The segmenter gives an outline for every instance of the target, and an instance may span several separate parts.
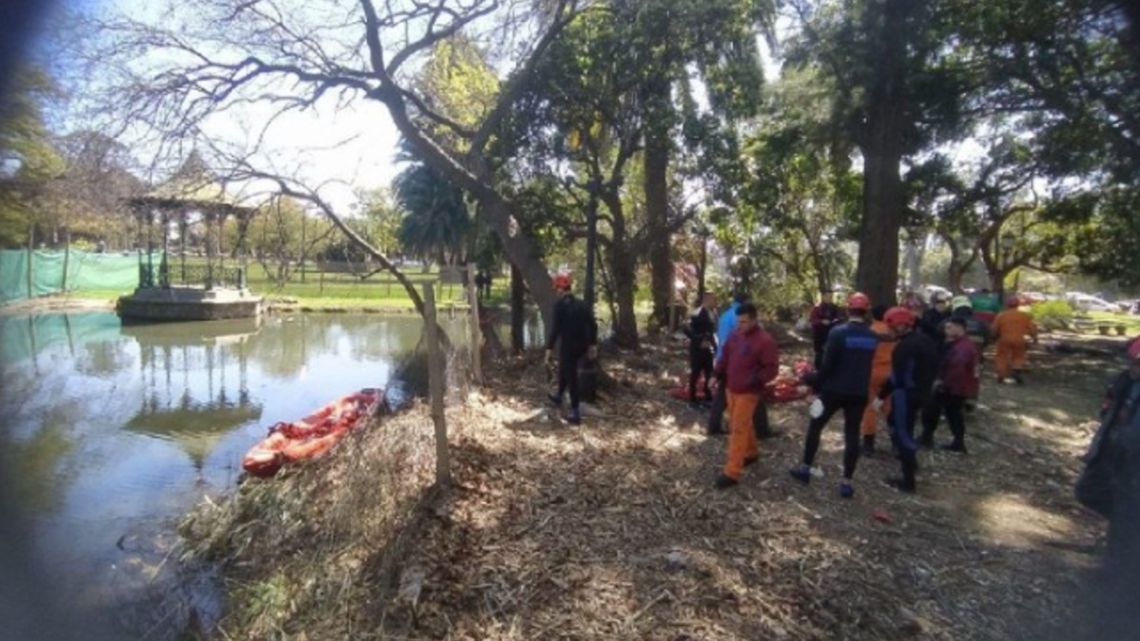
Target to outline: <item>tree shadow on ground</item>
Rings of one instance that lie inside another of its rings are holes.
[[[683,364],[683,353],[678,348],[651,354],[662,366],[642,373],[617,367],[616,379],[633,378],[602,399],[603,412],[577,429],[552,420],[543,405],[544,383],[535,359],[512,362],[509,379],[498,376],[483,408],[497,428],[467,432],[454,444],[458,487],[438,521],[404,563],[425,570],[426,577],[418,605],[392,604],[378,623],[377,634],[410,638],[863,639],[1029,639],[1036,631],[1064,626],[1083,572],[1090,566],[1100,528],[1071,500],[1072,449],[1083,435],[1066,433],[1066,419],[1076,420],[1088,394],[1100,389],[1097,363],[1078,373],[1073,363],[1054,364],[1043,357],[1030,388],[986,389],[981,410],[971,418],[971,455],[923,453],[922,491],[915,497],[901,495],[875,482],[895,470],[895,462],[884,455],[860,462],[857,498],[844,502],[834,494],[842,446],[838,421],[827,429],[819,458],[826,477],[804,488],[787,478],[785,470],[798,461],[807,416],[804,402],[774,407],[770,418],[785,434],[761,444],[761,459],[733,490],[718,492],[710,486],[723,460],[724,441],[703,436],[703,416],[668,398],[663,386]],[[1086,375],[1092,380],[1030,400],[1027,392]],[[1052,426],[1048,428],[1010,418],[1015,414]]]

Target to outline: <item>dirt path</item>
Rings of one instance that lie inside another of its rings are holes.
[[[701,417],[667,396],[663,388],[682,368],[680,347],[636,359],[641,369],[613,363],[609,370],[624,384],[601,404],[603,414],[574,429],[555,421],[539,402],[544,392],[542,366],[532,358],[497,373],[489,392],[469,405],[455,452],[459,488],[403,564],[404,575],[425,574],[417,608],[405,605],[384,614],[383,634],[399,638],[502,639],[997,639],[1028,638],[1055,628],[1069,617],[1087,570],[1095,564],[1103,523],[1080,510],[1070,494],[1111,364],[1086,357],[1033,354],[1040,367],[1026,388],[985,384],[981,409],[969,418],[969,456],[922,452],[919,495],[904,497],[878,483],[896,468],[887,455],[860,462],[855,500],[841,501],[835,494],[841,447],[838,423],[828,428],[820,458],[827,477],[802,489],[785,474],[798,459],[807,418],[803,403],[780,406],[771,415],[782,436],[762,444],[762,456],[736,489],[717,492],[710,485],[722,461],[723,441],[704,437]]]

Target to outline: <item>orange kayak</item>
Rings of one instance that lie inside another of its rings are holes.
[[[352,430],[367,423],[383,402],[383,391],[378,389],[364,389],[359,392],[345,396],[323,407],[302,419],[292,422],[280,422],[269,428],[269,435],[250,449],[243,458],[242,467],[250,475],[261,478],[272,477],[284,465],[318,457],[324,454]]]

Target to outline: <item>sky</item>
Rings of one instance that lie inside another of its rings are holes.
[[[376,102],[359,97],[347,106],[338,105],[335,96],[328,95],[309,110],[285,114],[265,130],[256,164],[261,168],[300,178],[310,187],[319,187],[320,194],[342,215],[352,214],[359,191],[387,187],[402,168],[396,161],[399,135],[385,108]],[[209,118],[204,125],[205,134],[227,146],[250,149],[274,110],[269,105],[240,105]],[[61,7],[103,16],[126,15],[147,22],[161,23],[160,9],[171,0],[63,0]],[[780,60],[760,37],[761,64],[768,82],[779,80]],[[976,142],[969,141],[948,151],[952,157],[967,161],[979,157],[981,149]],[[140,165],[149,165],[156,152],[155,147],[126,141]],[[267,198],[268,185],[248,185],[241,191],[253,201]],[[776,29],[781,38],[790,34],[793,26],[785,15],[777,22]],[[81,128],[88,123],[65,118],[65,129]],[[160,174],[147,177],[154,183],[166,177]],[[156,53],[153,63],[161,64],[160,54]],[[83,92],[82,83],[72,91]],[[52,51],[40,51],[49,58]]]

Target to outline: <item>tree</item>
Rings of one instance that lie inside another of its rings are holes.
[[[463,192],[455,187],[442,175],[427,165],[414,164],[399,175],[393,183],[398,204],[405,213],[399,228],[398,237],[401,247],[404,251],[426,259],[434,259],[441,266],[465,263],[468,240],[473,232],[473,225],[467,210]]]
[[[115,88],[130,120],[145,122],[170,142],[189,136],[211,116],[243,102],[272,106],[276,111],[304,109],[327,97],[345,102],[361,98],[385,107],[394,125],[422,160],[477,201],[481,216],[497,234],[509,259],[520,269],[547,322],[554,300],[547,270],[533,241],[518,233],[511,196],[496,181],[487,151],[508,110],[532,79],[535,61],[568,23],[591,4],[585,0],[553,0],[532,11],[496,0],[442,0],[431,3],[378,3],[362,0],[351,10],[335,0],[317,2],[206,0],[191,7],[172,4],[161,26],[124,17],[98,24],[109,45],[105,55],[122,63]],[[503,45],[496,67],[505,71],[505,80],[477,123],[467,127],[437,110],[417,82],[417,72],[438,43],[461,33],[474,42]],[[142,70],[126,59],[143,50],[150,53]],[[368,244],[357,234],[349,234],[355,243]],[[252,173],[275,174],[255,166]],[[338,216],[329,208],[322,208],[328,217]],[[344,230],[343,220],[333,222]]]
[[[828,112],[828,101],[832,88],[826,79],[811,71],[790,71],[771,89],[762,110],[761,125],[747,142],[746,153],[748,160],[747,200],[757,227],[763,231],[762,239],[753,246],[784,267],[784,272],[800,282],[805,294],[805,302],[813,301],[815,292],[829,289],[839,283],[849,261],[842,243],[853,238],[858,219],[858,176],[851,171],[849,149],[840,133],[832,126]]]
[[[758,30],[770,35],[774,9],[773,3],[764,0],[630,0],[614,3],[618,20],[628,21],[636,27],[629,40],[635,69],[640,71],[639,98],[645,122],[643,183],[649,236],[652,240],[648,251],[654,304],[653,319],[658,326],[667,326],[673,296],[674,274],[671,257],[671,243],[669,169],[675,146],[673,139],[675,128],[682,120],[681,111],[673,100],[674,88],[680,87],[683,100],[692,103],[691,83],[686,82],[691,64],[701,74],[713,109],[718,117],[730,121],[751,114],[763,79],[756,39]]]
[[[55,94],[51,79],[41,70],[33,67],[25,67],[16,72],[7,91],[0,96],[0,247],[14,247],[26,244],[30,226],[39,222],[37,207],[51,181],[63,172],[63,163],[54,147],[44,124],[44,104]]]
[[[913,2],[909,0],[859,0],[852,2],[791,0],[801,24],[801,34],[793,40],[789,60],[795,65],[813,65],[831,78],[838,90],[833,117],[861,151],[863,163],[863,208],[859,236],[860,250],[854,285],[879,302],[894,302],[899,272],[899,240],[905,214],[904,192],[900,171],[903,159],[915,154],[954,131],[958,123],[959,102],[966,85],[963,67],[948,45],[951,25],[943,2]]]

